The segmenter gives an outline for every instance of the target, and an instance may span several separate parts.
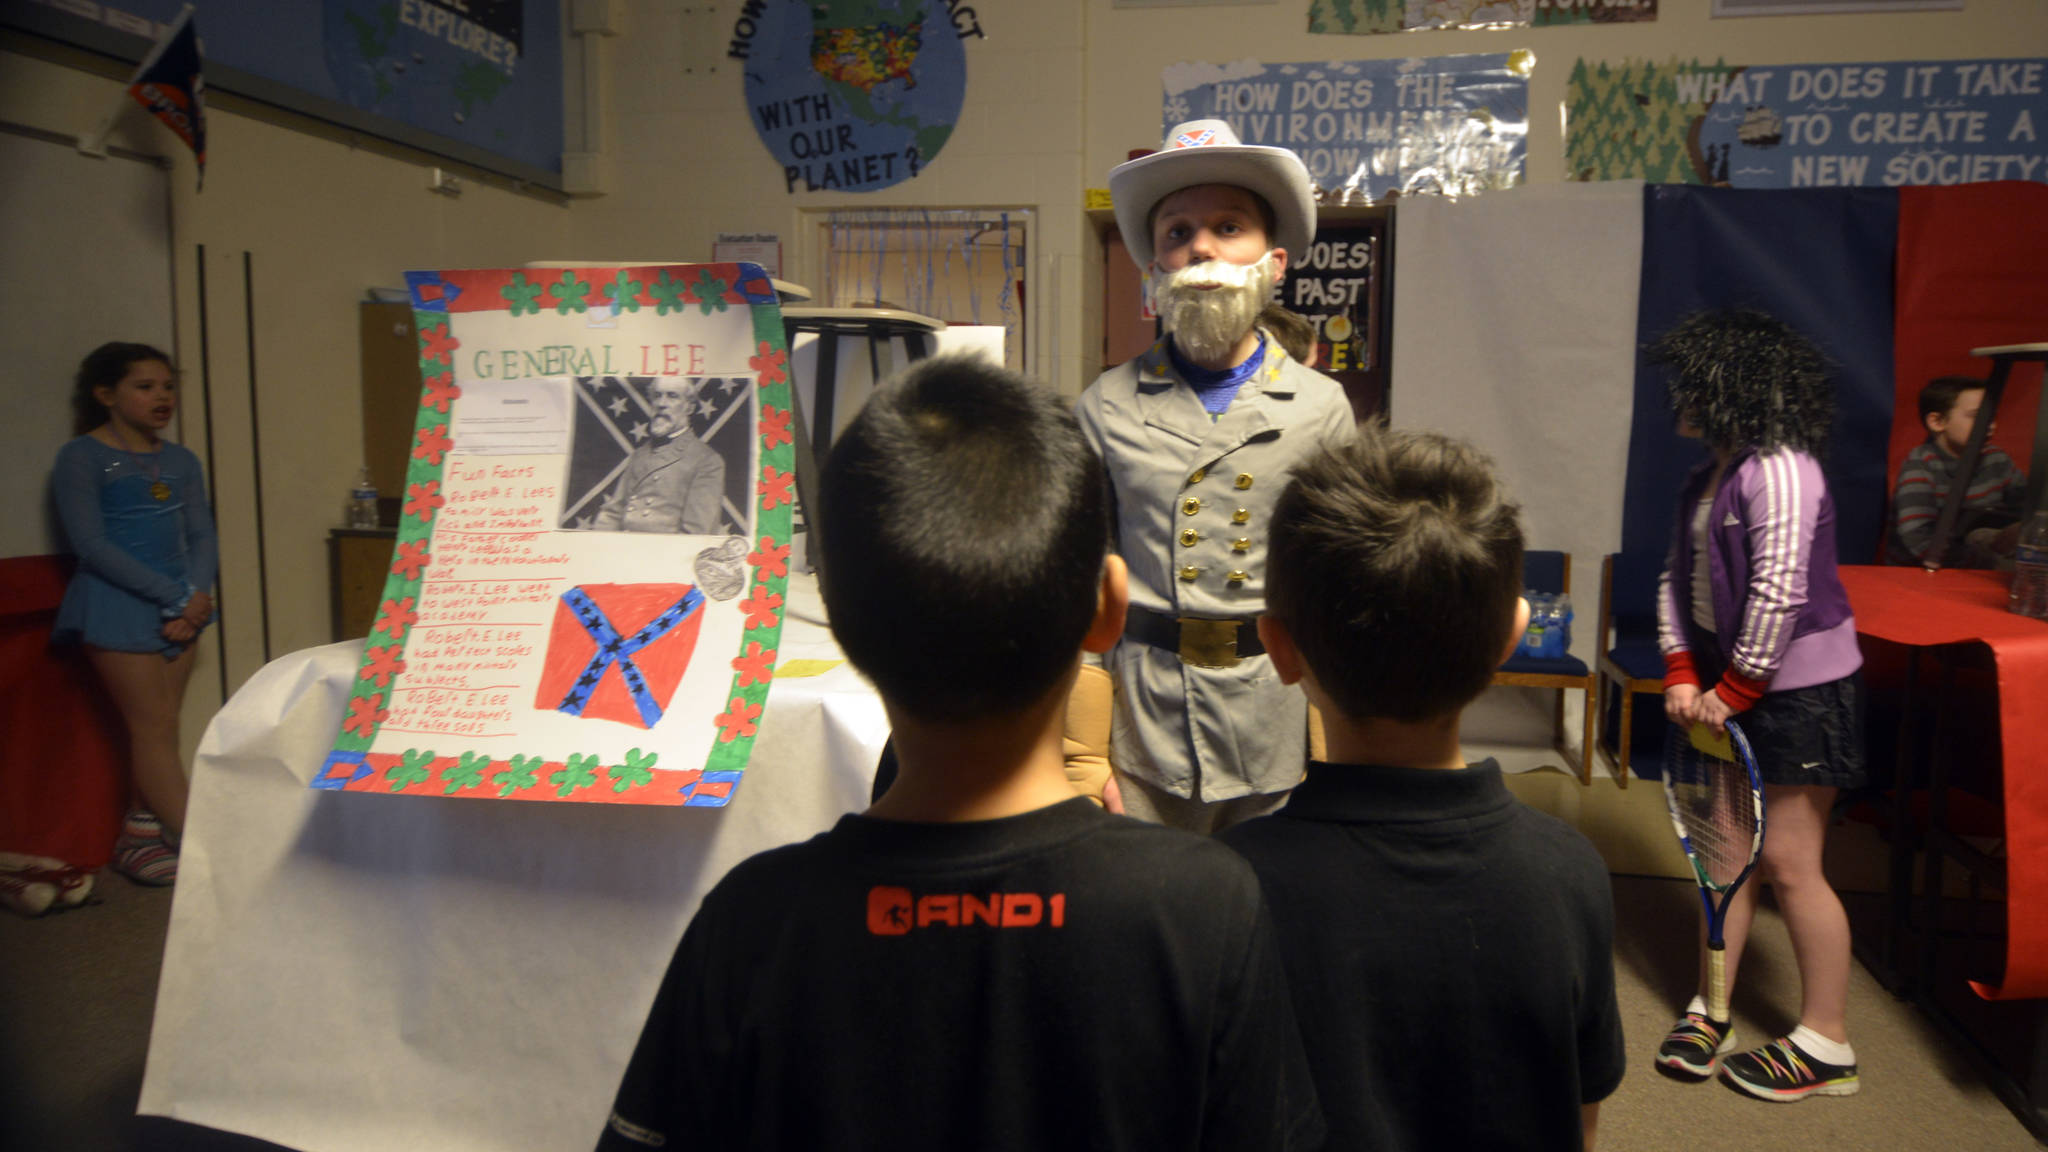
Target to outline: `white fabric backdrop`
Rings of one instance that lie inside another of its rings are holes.
[[[1493,455],[1523,504],[1529,547],[1573,552],[1575,585],[1595,592],[1600,556],[1618,549],[1633,388],[1636,320],[1642,239],[1642,181],[1530,186],[1459,201],[1422,197],[1401,200],[1396,219],[1391,411],[1395,426],[1437,430],[1472,441]]]
[[[1395,214],[1391,422],[1395,427],[1435,430],[1471,441],[1491,454],[1521,502],[1528,548],[1571,552],[1574,622],[1572,652],[1591,667],[1597,656],[1596,622],[1601,558],[1619,548],[1632,400],[1641,251],[1642,181],[1529,186],[1457,201],[1434,197],[1403,198]],[[1538,706],[1514,700],[1540,690],[1496,689],[1468,715],[1467,744],[1494,739],[1546,743],[1548,692]],[[1578,696],[1567,697],[1566,733],[1576,746],[1580,729]]]
[[[293,653],[264,668],[221,711],[201,745],[140,1110],[257,1137],[308,1152],[560,1150],[593,1146],[668,958],[705,890],[744,856],[824,830],[843,813],[863,808],[887,726],[877,697],[849,667],[775,685],[747,774],[726,809],[407,798],[308,790],[338,725],[360,652],[356,642]],[[837,660],[812,580],[793,574],[779,660]]]

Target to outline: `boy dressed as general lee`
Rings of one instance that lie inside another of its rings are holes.
[[[708,894],[682,939],[627,1069],[599,1149],[1287,1149],[1317,1146],[1323,1131],[1257,880],[1242,860],[1216,842],[1107,813],[1069,785],[1061,753],[1062,711],[1085,649],[1100,650],[1118,637],[1126,598],[1124,565],[1106,552],[1110,517],[1101,465],[1058,400],[1000,369],[941,357],[877,392],[832,450],[820,489],[821,588],[833,631],[850,661],[875,682],[892,725],[900,775],[881,799],[818,837],[743,861]]]
[[[1283,811],[1230,828],[1220,838],[1251,861],[1266,891],[1333,1149],[1590,1149],[1599,1103],[1619,1085],[1625,1064],[1612,961],[1613,912],[1609,874],[1592,845],[1571,826],[1516,801],[1492,760],[1466,764],[1459,750],[1459,718],[1521,635],[1530,609],[1520,596],[1523,545],[1518,510],[1477,451],[1439,436],[1365,429],[1359,443],[1323,452],[1297,470],[1274,512],[1264,642],[1282,680],[1300,683],[1323,715],[1329,762],[1313,762]]]
[[[1168,134],[1163,150],[1115,167],[1109,179],[1119,229],[1147,281],[1166,335],[1145,354],[1100,376],[1078,402],[1082,428],[1108,468],[1113,491],[1115,547],[1129,564],[1131,601],[1123,638],[1103,659],[1116,684],[1110,750],[1126,812],[1200,833],[1276,808],[1300,777],[1306,749],[1307,701],[1276,678],[1253,623],[1265,604],[1266,541],[1272,508],[1291,466],[1325,444],[1348,441],[1355,422],[1339,384],[1293,360],[1257,321],[1290,261],[1306,255],[1317,219],[1311,182],[1301,159],[1285,149],[1241,145],[1226,122],[1186,122]]]

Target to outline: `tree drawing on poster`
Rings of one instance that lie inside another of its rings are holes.
[[[727,804],[746,766],[772,681],[788,575],[794,472],[789,365],[776,293],[759,265],[740,263],[611,268],[460,270],[407,273],[420,343],[421,398],[393,562],[340,729],[313,788],[465,797],[706,806]]]
[[[2048,181],[2048,154],[2040,135],[2048,125],[2048,61],[2037,59],[1914,61],[1754,66],[1692,60],[1595,62],[1580,59],[1568,79],[1566,161],[1570,178],[1584,180],[1639,178],[1654,182],[1757,188],[1946,185],[2004,180]]]
[[[1444,29],[1488,29],[1510,27],[1542,27],[1569,24],[1643,22],[1657,19],[1657,0],[1309,0],[1307,28],[1312,33],[1373,34]]]

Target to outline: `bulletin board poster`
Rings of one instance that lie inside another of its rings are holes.
[[[522,179],[559,187],[563,144],[561,0],[201,0],[194,12],[208,89],[243,95]],[[139,59],[188,0],[17,0],[0,5],[0,22],[85,48]]]
[[[428,271],[406,274],[419,337],[422,388],[394,558],[337,737],[312,788],[499,799],[724,806],[742,777],[767,699],[784,610],[794,493],[791,387],[784,331],[771,282],[758,264],[730,263],[644,267]]]
[[[736,18],[727,56],[742,62],[745,97],[760,140],[782,167],[786,191],[876,191],[910,179],[936,160],[959,119],[966,87],[965,37],[983,35],[973,9],[947,0],[748,0]]]
[[[1752,66],[1693,60],[1576,62],[1567,86],[1566,164],[1571,179],[1626,179],[1745,188],[1878,187],[1949,185],[2003,180],[2048,181],[2048,60],[2033,58]]]
[[[1307,319],[1316,331],[1316,369],[1342,384],[1359,420],[1368,419],[1385,411],[1387,376],[1385,318],[1387,314],[1387,216],[1349,220],[1322,219],[1306,252],[1290,263],[1279,289],[1279,303]]]
[[[1268,65],[1252,59],[1225,64],[1183,63],[1165,69],[1162,136],[1175,125],[1200,118],[1227,121],[1244,144],[1289,148],[1303,159],[1317,187],[1346,203],[1377,203],[1392,193],[1468,194],[1518,185],[1525,179],[1528,79],[1536,61],[1532,52],[1521,50],[1498,54]]]
[[[1372,34],[1440,29],[1472,29],[1650,21],[1657,18],[1657,0],[1310,0],[1308,29],[1311,33]]]

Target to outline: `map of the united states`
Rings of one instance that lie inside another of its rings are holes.
[[[828,81],[846,84],[867,91],[887,82],[901,80],[909,87],[915,87],[914,67],[922,41],[922,22],[902,27],[885,24],[867,27],[818,28],[813,34],[813,65]]]

